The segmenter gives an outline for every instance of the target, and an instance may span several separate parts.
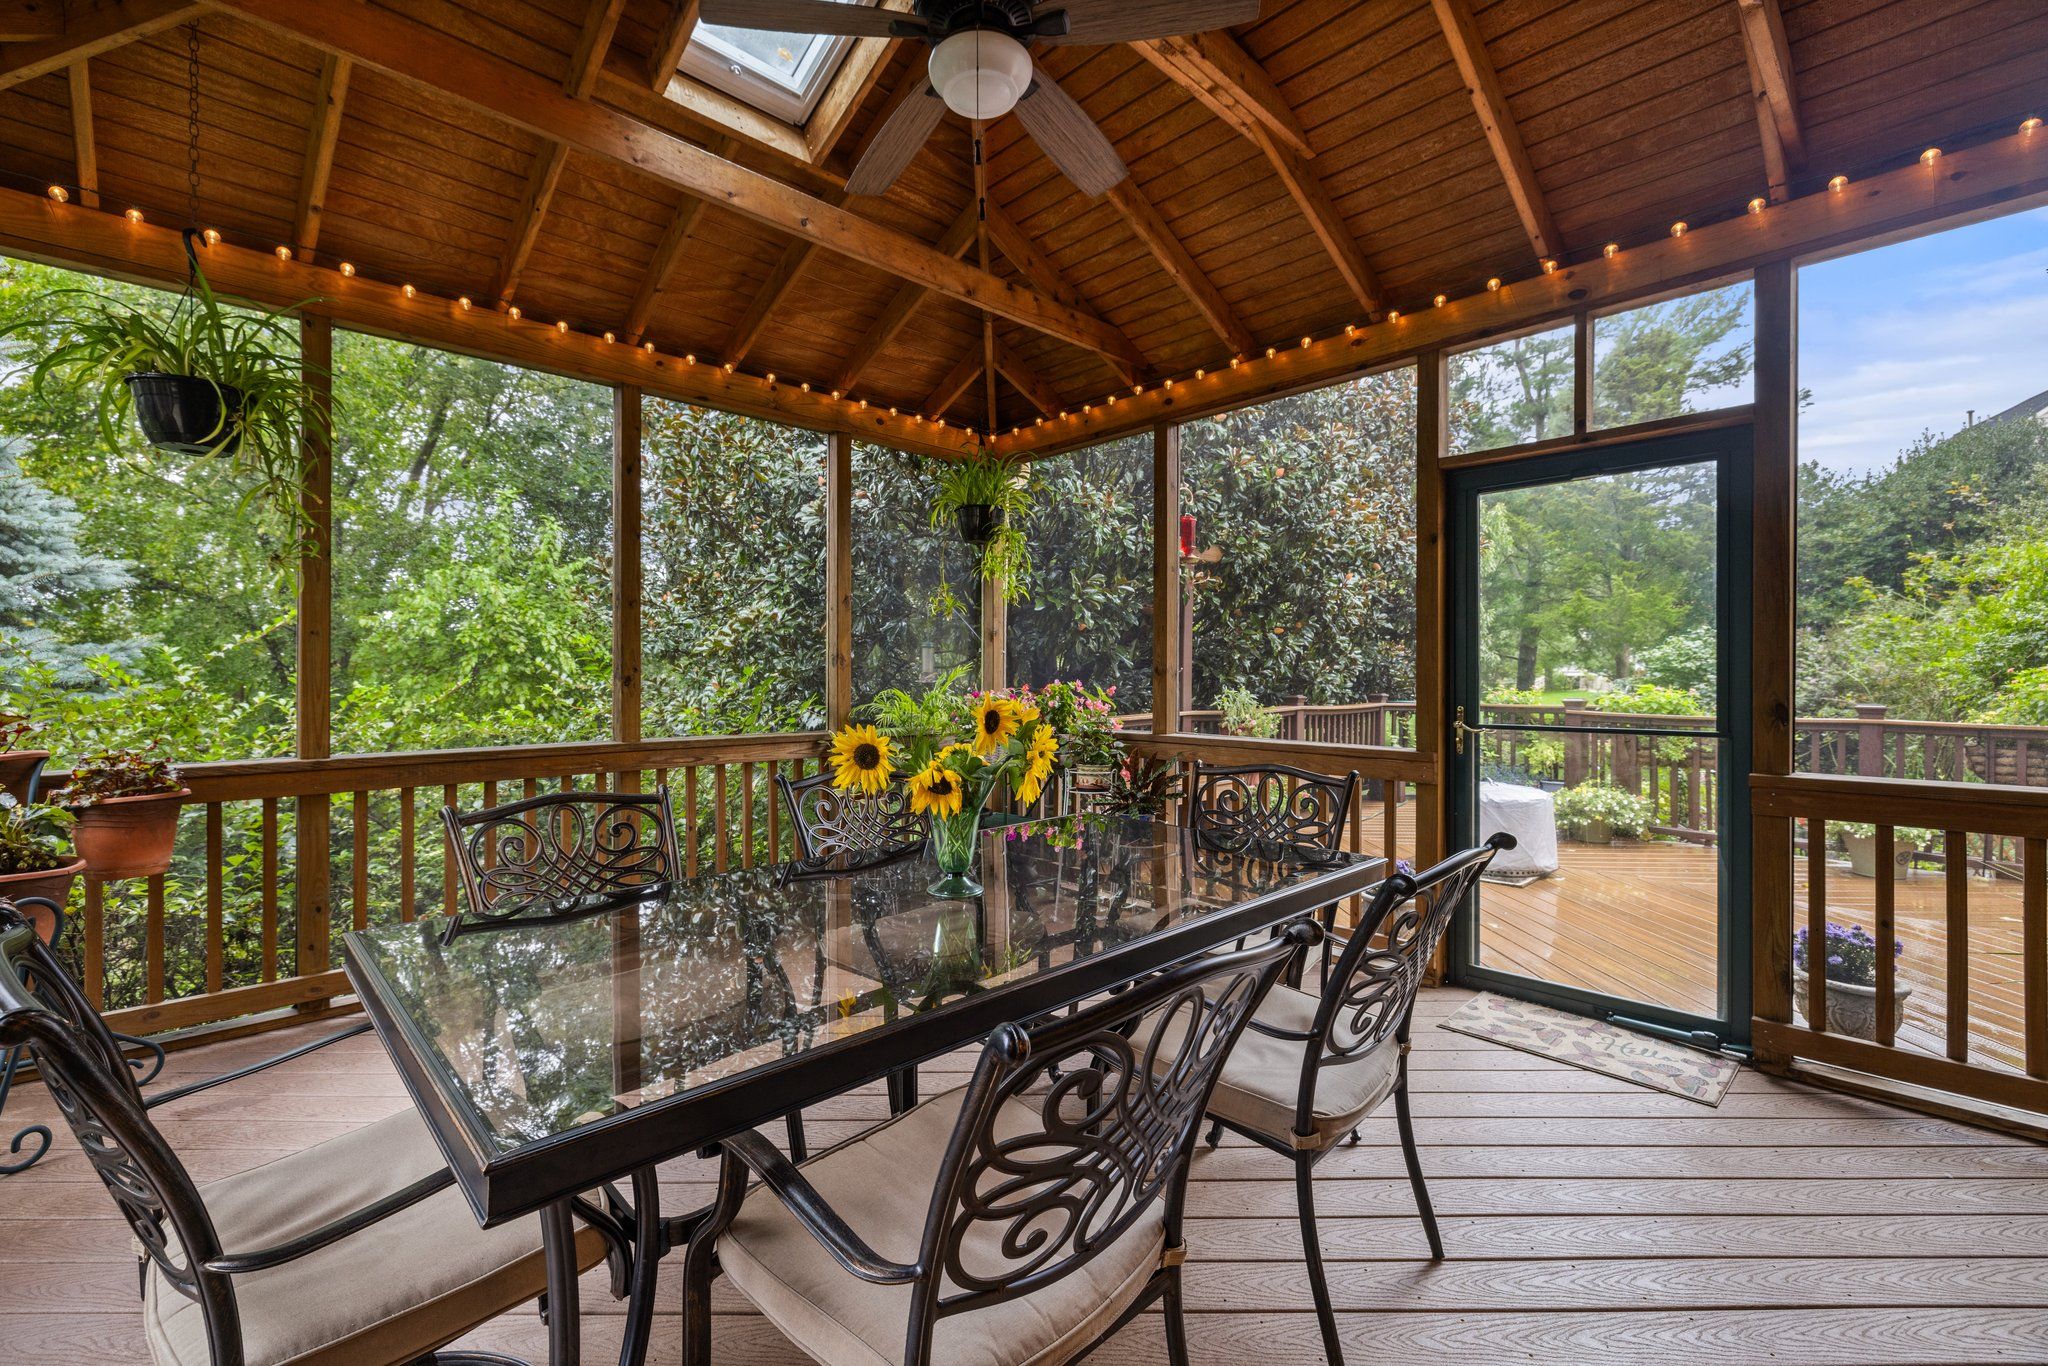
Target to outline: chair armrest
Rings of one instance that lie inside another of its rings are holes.
[[[1314,1040],[1316,1036],[1310,1032],[1286,1029],[1265,1023],[1254,1017],[1246,1022],[1246,1028],[1272,1038],[1297,1042],[1309,1042]]]
[[[224,1254],[205,1263],[207,1270],[220,1274],[235,1275],[265,1270],[297,1260],[367,1228],[453,1185],[453,1172],[445,1166],[437,1172],[319,1228],[271,1248],[240,1254]]]
[[[765,1186],[848,1273],[873,1284],[902,1284],[916,1279],[921,1274],[918,1267],[891,1262],[872,1249],[832,1208],[785,1155],[754,1130],[724,1140],[721,1145],[729,1157],[742,1162],[759,1176]]]
[[[364,1022],[312,1043],[298,1047],[249,1066],[162,1092],[145,1100],[143,1108],[148,1109],[253,1075],[285,1062],[291,1061],[341,1041],[369,1032],[373,1025]]]

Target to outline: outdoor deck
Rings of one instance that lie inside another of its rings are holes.
[[[1425,1261],[1390,1116],[1368,1122],[1362,1146],[1333,1155],[1318,1178],[1333,1293],[1358,1361],[1751,1362],[2038,1361],[2048,1334],[2048,1148],[1745,1072],[1717,1111],[1434,1028],[1467,994],[1443,989],[1422,996],[1414,1057],[1417,1123],[1451,1258],[1439,1267]],[[0,1363],[146,1363],[127,1232],[67,1135],[43,1165],[0,1183]],[[1320,1361],[1285,1162],[1234,1138],[1196,1160],[1189,1209],[1189,1305],[1197,1363]],[[201,1180],[220,1177],[385,1116],[408,1102],[377,1041],[363,1037],[281,1069],[263,1081],[198,1096],[158,1116]],[[715,1347],[723,1363],[787,1363],[792,1351],[730,1291],[721,1291]],[[171,1073],[190,1078],[265,1055],[311,1029],[174,1054]],[[834,1141],[886,1112],[879,1087],[811,1112],[813,1142]],[[544,1333],[530,1308],[495,1321],[465,1343],[544,1359]],[[585,1287],[587,1360],[604,1360],[617,1343],[617,1308],[594,1276]],[[1156,1315],[1128,1328],[1095,1359],[1135,1365],[1164,1359]],[[677,1209],[704,1197],[706,1168],[688,1160],[671,1166],[664,1199]],[[653,1361],[678,1360],[677,1297],[664,1285]],[[6,1118],[55,1117],[40,1087],[27,1087]],[[932,1084],[967,1067],[963,1054],[933,1067]]]

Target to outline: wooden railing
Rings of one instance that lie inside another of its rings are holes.
[[[1755,1040],[1761,1062],[1782,1066],[1804,1059],[2027,1111],[2048,1112],[2048,841],[2048,792],[2019,787],[1803,775],[1752,780],[1757,869],[1754,898]],[[1876,941],[1873,1027],[1865,1038],[1832,1031],[1828,996],[1846,989],[1817,972],[1795,991],[1795,940],[1802,929],[1809,945],[1823,946],[1830,919],[1864,928]],[[1940,965],[1915,1013],[1927,1024],[1906,1040],[1896,1023],[1901,975],[1891,947],[1901,934],[1901,879],[1925,876],[1923,869],[1941,873]],[[1875,826],[1875,876],[1868,907],[1846,905],[1847,875],[1830,863],[1830,827],[1843,823]],[[1972,1012],[1996,995],[2010,1021],[1994,1035],[1973,1027]],[[1915,826],[1941,833],[1922,848],[1894,847],[1893,830]],[[1973,902],[1994,896],[2017,903],[2012,913],[1971,919]],[[1802,863],[1807,891],[1803,912],[1797,907],[1796,887]],[[2017,967],[2017,1007],[2009,1003],[2006,981]],[[2005,848],[2015,852],[2009,861],[1994,856]],[[2000,943],[1974,942],[1995,933]]]

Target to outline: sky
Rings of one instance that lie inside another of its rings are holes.
[[[1799,421],[1800,456],[1840,471],[1865,472],[1888,465],[1924,431],[1948,435],[1964,426],[1972,409],[1980,420],[2048,388],[2048,209],[2037,209],[1801,268],[1799,279],[1799,379],[1812,398]]]

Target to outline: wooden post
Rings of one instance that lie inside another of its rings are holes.
[[[825,616],[826,704],[829,729],[836,730],[848,723],[853,703],[852,659],[852,527],[851,523],[852,471],[852,436],[835,432],[827,437],[826,506],[826,611]]]
[[[993,692],[1007,687],[1007,604],[1004,599],[1003,584],[998,580],[982,578],[980,582],[981,594],[981,688]]]
[[[1572,733],[1565,736],[1565,781],[1568,787],[1575,787],[1586,781],[1591,768],[1591,737],[1583,733]],[[1563,714],[1561,720],[1564,725],[1578,726],[1585,723],[1586,700],[1582,698],[1564,698],[1562,702]]]
[[[1451,704],[1446,663],[1450,646],[1449,619],[1446,607],[1444,480],[1440,461],[1449,449],[1446,363],[1442,351],[1427,351],[1417,357],[1416,524],[1415,534],[1417,647],[1415,685],[1415,747],[1434,764],[1436,781],[1419,789],[1415,818],[1416,861],[1426,867],[1447,853],[1449,807],[1448,800],[1452,758],[1448,711]]]
[[[1574,335],[1575,357],[1573,405],[1573,427],[1575,434],[1584,435],[1592,428],[1594,408],[1595,348],[1594,320],[1590,312],[1582,311],[1574,316]]]
[[[1179,427],[1161,423],[1153,431],[1153,610],[1152,733],[1161,735],[1177,733],[1182,727],[1181,704],[1184,693],[1184,672],[1190,663],[1183,654],[1180,519],[1181,460]]]
[[[312,397],[302,418],[301,460],[304,484],[301,496],[305,538],[298,564],[296,679],[296,749],[299,759],[324,759],[331,756],[332,488],[332,323],[326,316],[308,316],[301,321],[302,367]],[[330,967],[331,883],[331,799],[324,794],[295,798],[294,890],[296,930],[295,974],[323,973]]]
[[[643,394],[638,387],[621,385],[614,388],[612,599],[612,735],[614,740],[633,744],[643,739],[642,638],[643,564],[642,557],[643,488],[642,484]],[[620,791],[637,792],[642,785],[638,769],[619,775]]]
[[[1889,708],[1883,703],[1855,703],[1854,710],[1857,721],[1857,753],[1856,772],[1860,777],[1884,777],[1885,762],[1883,722]]]
[[[1748,768],[1753,775],[1782,776],[1791,773],[1794,755],[1793,675],[1794,671],[1793,604],[1797,416],[1796,273],[1788,261],[1760,266],[1755,275],[1755,381],[1752,506],[1752,624],[1750,706],[1753,726]],[[1791,979],[1793,880],[1793,822],[1788,817],[1752,817],[1751,927],[1753,1014],[1759,1020],[1790,1024],[1793,1010]],[[1758,1063],[1781,1067],[1790,1061],[1784,1051],[1757,1047]],[[1816,853],[1811,864],[1818,872],[1825,860]]]

